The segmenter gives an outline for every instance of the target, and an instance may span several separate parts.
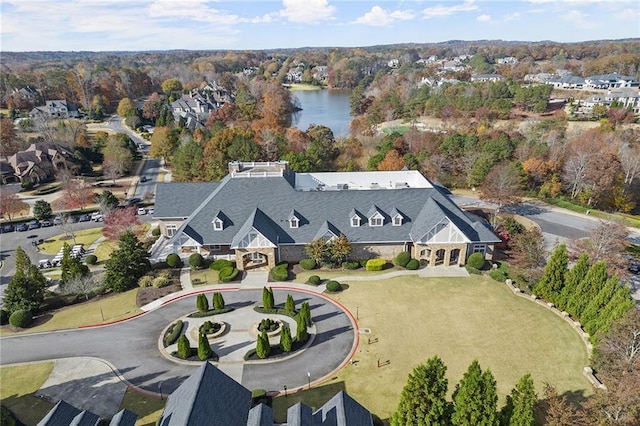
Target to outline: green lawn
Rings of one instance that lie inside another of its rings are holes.
[[[135,425],[142,426],[155,426],[157,421],[160,417],[166,401],[166,395],[165,399],[161,399],[148,396],[139,393],[131,389],[127,389],[120,406],[120,410],[127,409],[137,414],[138,418]]]
[[[45,314],[34,321],[35,326],[19,331],[31,333],[72,328],[76,328],[80,326],[99,324],[127,318],[132,316],[142,311],[136,306],[136,295],[138,288],[122,293],[104,296],[99,299],[66,307],[54,312]],[[3,326],[0,330],[0,335],[8,335],[15,334],[15,331],[10,330],[7,326]]]
[[[41,363],[10,366],[4,366],[0,368],[0,397],[2,405],[10,409],[24,425],[36,425],[52,408],[53,404],[45,400],[34,395],[34,394],[45,382],[49,376],[54,366],[54,362]]]
[[[308,271],[304,271],[297,273],[294,282],[301,283],[306,283],[311,275],[318,275],[321,279],[326,280],[333,279],[337,277],[352,276],[372,276],[384,274],[394,271],[392,264],[388,263],[387,268],[381,271],[368,271],[363,267],[356,270],[330,269],[316,269]]]
[[[360,344],[354,357],[357,363],[346,367],[323,385],[344,385],[347,392],[381,419],[388,418],[395,409],[402,389],[411,370],[418,364],[435,355],[440,356],[448,367],[449,390],[450,394],[473,359],[478,359],[483,368],[490,368],[495,377],[502,405],[505,396],[525,373],[531,372],[540,396],[545,382],[554,385],[560,393],[570,391],[587,395],[592,392],[590,385],[582,375],[582,368],[587,365],[587,352],[577,333],[560,318],[546,309],[528,300],[516,296],[504,285],[483,276],[472,276],[468,278],[420,278],[416,276],[405,276],[387,280],[364,282],[344,280],[349,286],[347,290],[331,296],[359,316],[359,327],[371,329],[371,334],[360,334]],[[278,397],[275,404],[281,410],[294,403],[294,398]],[[324,391],[312,394],[311,406],[325,399]],[[390,362],[381,368],[377,368],[377,360]]]
[[[65,233],[63,233],[52,238],[45,240],[43,244],[40,245],[40,252],[44,254],[54,255],[57,254],[66,241],[69,245],[74,245],[74,239],[67,237]],[[86,248],[102,236],[102,228],[95,228],[75,232],[75,240],[77,244],[84,244],[85,248]]]
[[[118,246],[118,242],[116,241],[105,240],[98,244],[93,254],[98,258],[97,262],[100,263],[105,261],[109,259],[110,255]]]
[[[191,270],[190,274],[190,278],[194,286],[218,284],[218,271],[206,268],[208,269]],[[194,283],[194,280],[199,282]]]

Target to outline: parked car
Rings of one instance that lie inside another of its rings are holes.
[[[137,198],[132,198],[125,200],[125,205],[129,206],[137,204],[141,202],[142,200],[143,199],[139,198],[135,197]]]
[[[52,266],[51,261],[47,259],[43,259],[38,262],[38,266],[40,269],[44,269],[51,268]]]
[[[139,215],[146,215],[147,213],[147,212],[145,208],[138,208],[137,213]]]
[[[52,222],[50,220],[46,219],[42,221],[42,227],[48,227],[52,226]]]
[[[79,222],[86,222],[91,220],[91,217],[87,214],[82,214],[78,219]]]
[[[152,207],[148,209],[147,212],[149,215],[153,215],[155,210],[154,209],[153,207]]]
[[[72,223],[76,223],[79,222],[79,216],[70,216],[68,220],[68,222]]]
[[[14,225],[10,224],[5,224],[7,225],[3,225],[0,229],[1,232],[4,233],[14,232],[15,230],[15,229]]]
[[[104,217],[102,213],[100,212],[94,212],[91,216],[91,220],[96,222],[103,221]]]
[[[16,231],[20,232],[24,232],[28,230],[29,228],[29,226],[25,223],[21,223],[16,226]]]
[[[54,218],[53,223],[54,226],[63,224],[62,223],[62,217],[58,215]]]
[[[40,228],[41,226],[40,222],[37,220],[33,220],[29,222],[28,228],[29,230],[36,229]]]
[[[148,178],[145,176],[141,176],[140,181],[141,182],[143,183],[148,181]]]

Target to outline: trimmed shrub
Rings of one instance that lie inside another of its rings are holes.
[[[162,274],[154,278],[152,283],[153,287],[157,288],[161,288],[166,286],[170,284],[171,281],[169,277],[168,277],[164,274]]]
[[[366,270],[369,271],[381,271],[387,263],[385,259],[378,258],[376,259],[369,259],[366,264]]]
[[[17,310],[10,315],[9,320],[9,324],[15,327],[20,328],[26,328],[32,323],[33,319],[31,312],[28,310]]]
[[[266,331],[262,331],[262,333],[258,336],[256,346],[256,354],[259,358],[263,359],[268,357],[270,353],[271,347],[270,349],[270,344],[267,336]]]
[[[341,290],[342,288],[340,283],[334,280],[331,280],[327,282],[326,287],[327,291],[333,292],[337,292]]]
[[[366,267],[367,263],[370,260],[368,259],[362,259],[360,260],[359,261],[359,262],[361,266],[362,267]]]
[[[9,320],[9,312],[4,309],[0,309],[0,325],[4,325],[8,324]]]
[[[169,327],[163,337],[163,342],[164,348],[176,342],[180,335],[182,331],[183,326],[183,322],[180,320],[178,320]]]
[[[196,306],[199,312],[205,312],[209,310],[209,305],[207,297],[203,294],[198,294],[196,300]]]
[[[233,281],[237,277],[239,273],[238,269],[232,266],[226,266],[219,271],[218,277],[221,282],[229,282]]]
[[[303,322],[309,326],[311,325],[311,321],[310,306],[308,302],[303,302],[301,305],[300,310],[296,318],[297,320],[297,317],[300,317],[305,321]]]
[[[228,267],[234,267],[234,263],[233,262],[226,259],[218,259],[211,263],[210,268],[217,271],[221,271],[223,268]]]
[[[167,266],[171,268],[177,268],[182,266],[182,261],[178,255],[174,253],[167,255],[166,262]]]
[[[306,259],[302,259],[299,263],[300,267],[306,270],[311,270],[315,268],[316,267],[316,263],[314,259],[304,258]]]
[[[263,295],[262,293],[263,307],[267,310],[269,310],[274,308],[274,299],[273,292],[271,288],[263,287]]]
[[[285,304],[285,310],[292,311],[290,312],[295,312],[295,302],[293,298],[290,294],[287,294],[287,296]]]
[[[138,285],[141,287],[151,287],[153,284],[153,276],[149,275],[143,275],[138,281]]]
[[[280,338],[280,347],[283,352],[290,352],[292,348],[292,338],[290,328],[286,325],[284,325],[281,331]]]
[[[296,334],[296,341],[300,343],[304,343],[308,340],[309,334],[308,336],[307,324],[305,319],[302,315],[298,315],[296,318],[297,327]]]
[[[261,332],[264,331],[268,332],[272,332],[278,329],[280,327],[279,326],[278,322],[270,318],[265,318],[260,321],[260,322],[258,326],[258,330]]]
[[[410,259],[405,266],[406,269],[409,270],[416,270],[419,268],[420,264],[419,260],[415,259]]]
[[[490,271],[488,275],[493,279],[499,282],[504,282],[508,277],[508,275],[506,271],[501,269],[497,269]]]
[[[309,277],[308,282],[313,285],[319,285],[322,281],[320,277],[316,275],[313,275]]]
[[[288,278],[288,265],[280,265],[282,266],[277,266],[271,269],[270,273],[270,277],[275,281],[286,281]]]
[[[159,227],[154,227],[152,231],[152,236],[157,237],[159,237],[161,235],[161,231]]]
[[[254,389],[256,390],[252,390],[251,394],[253,399],[257,399],[266,398],[267,394],[267,391],[263,389]]]
[[[466,269],[468,273],[477,275],[481,275],[482,273],[481,271],[468,265],[466,265],[465,268]]]
[[[90,254],[85,257],[85,263],[88,265],[92,265],[96,264],[98,259],[96,255]]]
[[[212,302],[215,310],[221,310],[225,308],[225,302],[222,293],[218,292],[215,292],[212,297]]]
[[[201,333],[198,338],[198,358],[202,361],[212,358],[213,354],[213,350],[212,350],[206,335]]]
[[[405,251],[400,253],[395,257],[395,264],[402,267],[406,267],[407,263],[411,260],[411,253]]]
[[[186,335],[181,335],[179,339],[178,340],[177,356],[185,360],[191,356],[191,349],[189,341]]]
[[[361,267],[360,263],[356,261],[348,261],[342,263],[342,268],[348,270],[353,270],[357,269]]]
[[[483,253],[477,252],[470,255],[467,261],[467,265],[478,270],[484,269],[483,268],[485,264],[485,256]]]
[[[189,266],[194,269],[199,269],[203,267],[205,262],[204,259],[201,254],[197,253],[192,253],[194,254],[191,254],[188,260]]]

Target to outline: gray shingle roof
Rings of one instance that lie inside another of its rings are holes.
[[[437,187],[430,188],[324,191],[296,191],[286,177],[267,177],[233,178],[226,176],[203,202],[202,191],[197,198],[201,203],[183,224],[183,232],[202,244],[234,245],[252,225],[275,244],[305,244],[315,239],[321,226],[327,222],[354,243],[397,242],[415,241],[430,230],[432,221],[440,221],[445,214],[472,242],[499,242],[498,238],[485,226],[478,226]],[[155,217],[173,217],[165,212],[171,209],[178,210],[174,205],[165,208],[165,204],[175,204],[180,196],[173,192],[196,193],[186,186],[180,188],[168,187],[164,190],[158,185]],[[354,212],[368,212],[373,206],[386,218],[384,226],[370,227],[365,219],[359,227],[352,227],[350,220]],[[212,219],[219,210],[223,210],[230,223],[221,231],[213,231]],[[287,221],[293,209],[305,219],[298,228],[290,228]],[[404,218],[402,226],[395,226],[388,220],[394,209],[402,212]],[[186,201],[180,211],[182,215],[188,216]],[[190,207],[196,203],[192,199]],[[172,213],[175,217],[181,214]],[[201,188],[201,184],[193,184]]]
[[[177,183],[174,182],[170,183],[158,183],[156,189],[156,198],[162,199],[163,203],[156,203],[154,215],[155,218],[186,218],[209,196],[218,185],[218,182]]]
[[[326,426],[373,426],[373,419],[371,413],[356,401],[343,391],[340,391],[328,401],[319,409],[313,414],[315,424]]]
[[[287,413],[287,426],[304,426],[313,425],[313,416],[311,408],[299,402],[294,405],[288,408]]]
[[[273,412],[272,408],[266,405],[261,403],[250,410],[248,415],[247,426],[273,426],[274,422],[273,417]]]
[[[94,426],[98,424],[99,420],[99,416],[90,412],[80,410],[64,401],[65,400],[60,400],[36,426],[68,426],[72,425],[77,426]]]
[[[123,409],[114,415],[110,421],[109,426],[135,426],[135,423],[138,417],[138,415],[126,409]]]
[[[159,424],[163,426],[199,426],[203,425],[246,426],[251,402],[251,392],[208,362],[205,362],[169,396]]]

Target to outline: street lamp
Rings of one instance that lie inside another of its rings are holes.
[[[283,386],[284,388],[285,397],[287,397],[287,386],[285,385]]]
[[[308,389],[310,389],[310,379],[311,377],[310,372],[307,372],[308,380]]]

